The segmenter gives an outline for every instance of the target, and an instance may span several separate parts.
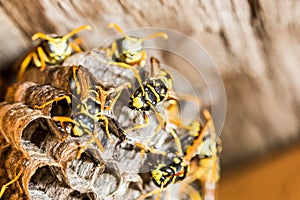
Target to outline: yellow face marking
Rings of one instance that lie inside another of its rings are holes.
[[[140,60],[141,62],[142,56],[143,58],[142,53],[136,53],[133,55],[129,55],[132,53],[125,53],[126,57],[125,59],[125,63],[133,65],[136,63],[138,63]]]
[[[134,107],[138,109],[142,108],[144,104],[140,97],[136,97],[132,99],[133,105]]]
[[[160,182],[161,177],[163,176],[162,171],[158,170],[153,170],[152,173],[152,177],[158,182]]]

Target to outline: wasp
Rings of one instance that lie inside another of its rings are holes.
[[[153,110],[154,111],[159,123],[159,127],[165,128],[165,124],[164,117],[156,109],[157,104],[161,103],[176,96],[172,89],[173,84],[173,80],[171,74],[167,71],[159,67],[159,62],[156,58],[152,57],[150,58],[151,64],[151,74],[149,79],[144,82],[142,87],[137,88],[133,93],[130,98],[129,105],[128,105],[130,109],[136,110],[144,112],[144,119],[146,123],[136,125],[132,130],[141,128],[147,126],[149,122],[148,116],[145,113],[147,111]],[[153,73],[158,72],[158,75]],[[144,93],[142,89],[142,88],[144,88]]]
[[[51,35],[53,34],[48,35],[40,32],[36,33],[32,36],[32,40],[41,39],[40,43],[29,53],[25,57],[21,64],[18,76],[18,80],[21,80],[25,71],[29,64],[33,63],[32,64],[37,67],[40,67],[41,70],[45,70],[46,64],[54,65],[57,64],[61,64],[64,60],[72,54],[73,50],[77,52],[81,52],[83,50],[77,45],[78,41],[71,42],[70,37],[82,30],[89,30],[92,28],[87,25],[83,25],[73,30],[67,34],[62,36]]]
[[[152,57],[150,58],[151,66],[151,73],[149,79],[144,82],[142,87],[137,88],[133,93],[130,98],[129,105],[128,103],[129,108],[135,110],[143,112],[143,116],[145,123],[141,124],[138,124],[133,127],[124,131],[126,132],[138,129],[145,127],[149,124],[149,119],[145,111],[153,110],[155,114],[159,124],[155,131],[156,134],[161,128],[165,129],[167,123],[167,119],[159,112],[158,112],[156,108],[157,104],[170,101],[170,102],[177,101],[177,97],[176,93],[172,90],[173,84],[173,79],[170,73],[166,69],[161,69],[159,61],[156,58]],[[180,141],[176,133],[171,127],[166,130],[174,137],[176,145],[177,145],[178,149],[181,149]],[[142,91],[144,87],[144,92]]]
[[[152,148],[148,147],[138,142],[132,141],[124,135],[113,118],[106,116],[104,112],[112,110],[123,90],[127,87],[131,87],[130,83],[121,85],[116,88],[106,88],[93,77],[87,78],[88,73],[82,67],[80,68],[73,66],[72,68],[73,74],[69,84],[68,85],[72,88],[68,89],[72,94],[72,98],[66,95],[55,98],[41,105],[35,105],[34,108],[41,109],[50,104],[64,99],[69,103],[70,102],[72,108],[72,112],[71,116],[52,116],[52,120],[60,123],[60,125],[67,134],[66,125],[68,123],[72,124],[72,135],[75,136],[80,137],[85,134],[92,136],[85,146],[81,147],[77,155],[78,159],[90,143],[95,142],[100,151],[104,152],[104,148],[103,146],[97,137],[96,126],[99,122],[104,122],[103,127],[107,137],[112,143],[114,142],[111,136],[110,131],[120,139],[120,143],[126,140],[127,141],[133,143],[133,145],[143,150],[158,154],[162,154],[165,153]],[[108,99],[112,99],[108,106]],[[80,75],[78,69],[82,69]],[[61,71],[65,73],[65,70]]]
[[[188,179],[182,188],[182,191],[191,191],[195,190],[190,184],[198,180],[201,184],[202,192],[206,199],[214,199],[215,193],[216,184],[220,178],[220,169],[219,158],[222,151],[221,140],[210,133],[209,135],[204,136],[201,146],[200,150],[197,155],[193,160],[193,161],[190,165],[190,175]],[[202,199],[199,192],[191,192],[191,197],[194,199]]]
[[[145,63],[147,56],[146,52],[143,48],[143,42],[152,38],[161,37],[167,40],[168,36],[165,32],[158,32],[144,38],[141,38],[133,36],[126,35],[123,31],[117,24],[113,23],[109,23],[108,26],[110,28],[115,28],[123,37],[115,41],[108,47],[103,49],[107,52],[107,54],[112,61],[108,64],[113,64],[124,68],[131,69],[140,85],[144,94],[144,91],[142,81],[139,72],[135,67],[136,66],[143,67]]]
[[[202,199],[199,192],[196,191],[190,184],[197,180],[199,180],[202,185],[203,191],[202,190],[204,197],[210,199],[214,199],[214,191],[217,183],[220,177],[220,173],[219,158],[222,151],[221,140],[217,137],[212,120],[211,119],[209,127],[210,131],[203,132],[202,141],[199,143],[197,143],[200,131],[202,128],[200,121],[195,120],[190,127],[190,131],[188,135],[187,135],[181,139],[182,143],[185,143],[183,148],[185,149],[185,156],[187,160],[191,160],[189,165],[190,167],[188,177],[182,187],[181,191],[188,191],[189,195],[194,199]],[[204,115],[207,119],[211,117],[208,111],[204,110]],[[195,154],[196,156],[192,155]]]
[[[104,113],[105,110],[111,110],[121,93],[124,88],[128,86],[128,84],[121,85],[117,88],[110,89],[106,90],[103,85],[96,85],[89,88],[81,88],[81,84],[78,79],[77,75],[78,69],[76,66],[73,66],[73,78],[70,84],[73,88],[71,90],[73,91],[71,103],[73,112],[72,113],[72,117],[66,116],[52,116],[52,120],[59,122],[61,126],[67,134],[65,123],[69,123],[73,124],[72,129],[72,134],[79,137],[86,133],[92,137],[88,142],[88,144],[95,142],[101,151],[104,152],[104,149],[101,143],[97,138],[97,134],[95,131],[96,125],[99,121],[103,121],[105,125],[105,131],[108,138],[112,143],[114,141],[111,137],[109,129],[109,119]],[[113,93],[117,93],[116,94],[110,104],[111,105],[106,105],[108,99]],[[87,146],[83,146],[79,151],[76,158],[79,158],[81,154],[85,150]],[[47,102],[42,105],[36,105],[35,108],[41,109],[50,104]],[[50,103],[56,101],[56,99],[52,99]],[[68,101],[71,98],[65,97]],[[59,101],[64,97],[60,97]],[[85,79],[80,81],[86,81]],[[81,94],[85,92],[85,95]]]
[[[156,200],[160,200],[160,193],[167,189],[168,186],[179,181],[186,180],[191,183],[194,179],[199,179],[198,174],[194,175],[191,170],[191,166],[194,158],[198,156],[200,160],[204,158],[201,157],[205,154],[203,149],[208,132],[214,131],[212,120],[210,114],[207,110],[204,110],[203,113],[206,119],[206,123],[203,127],[200,122],[193,123],[189,128],[190,130],[188,136],[191,138],[193,138],[191,143],[187,146],[182,155],[173,158],[173,162],[167,165],[165,164],[159,164],[155,169],[151,170],[150,175],[152,178],[152,182],[160,189],[157,189],[140,196],[137,200],[142,200],[153,195],[157,194]],[[213,151],[211,157],[217,156],[217,152]],[[194,169],[193,167],[193,172],[199,172],[201,168]],[[218,180],[216,179],[210,179],[210,181],[215,182]],[[212,172],[212,170],[208,172]]]
[[[80,136],[83,134],[90,134],[96,129],[91,126],[97,125],[100,119],[100,126],[105,130],[106,134],[110,139],[112,141],[110,134],[111,133],[119,139],[119,144],[124,140],[140,149],[160,154],[165,152],[159,152],[136,141],[126,138],[124,131],[120,128],[118,124],[113,118],[108,116],[105,112],[110,112],[125,87],[131,88],[131,83],[125,83],[117,87],[106,87],[86,68],[80,65],[78,66],[72,65],[74,66],[49,66],[43,71],[38,70],[36,67],[29,70],[31,76],[27,76],[27,71],[24,78],[43,85],[49,85],[54,88],[64,91],[62,94],[56,96],[52,94],[53,98],[46,98],[45,101],[37,101],[32,98],[32,102],[26,102],[34,108],[39,109],[44,109],[51,104],[64,99],[72,108],[71,112],[59,112],[59,114],[63,114],[63,116],[53,116],[51,122],[53,120],[59,123],[64,130],[66,128],[65,124],[72,124],[72,135]],[[68,137],[68,131],[65,130],[66,135],[62,139],[61,134],[58,129],[58,131],[53,132],[63,140]],[[102,145],[95,139],[98,144],[99,149],[103,149]],[[84,120],[89,121],[91,125],[86,126]],[[57,129],[54,124],[50,123],[53,130]],[[41,100],[41,98],[37,96],[42,93],[37,92],[35,96]],[[78,118],[82,116],[87,119]],[[40,102],[44,103],[36,105]],[[90,142],[94,141],[92,138]]]

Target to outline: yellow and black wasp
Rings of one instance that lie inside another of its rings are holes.
[[[146,40],[157,37],[162,37],[166,39],[169,38],[167,34],[163,32],[159,32],[151,35],[145,38],[141,38],[133,36],[126,35],[123,31],[117,24],[113,23],[109,23],[108,26],[110,28],[114,28],[120,33],[121,33],[123,37],[115,41],[107,48],[103,48],[107,53],[110,59],[111,57],[112,62],[108,62],[109,64],[113,64],[124,68],[131,69],[133,72],[142,89],[144,94],[144,91],[142,81],[138,69],[134,66],[140,67],[144,67],[147,56],[146,52],[143,48],[143,44]]]
[[[129,108],[134,110],[143,111],[148,111],[153,110],[155,113],[159,123],[159,128],[165,128],[165,120],[163,116],[156,109],[156,105],[169,99],[177,99],[176,95],[172,89],[173,85],[173,80],[171,74],[165,70],[160,68],[159,62],[156,58],[152,57],[150,58],[151,64],[151,73],[150,78],[143,83],[143,87],[137,88],[131,96],[129,103]],[[141,128],[147,125],[149,121],[148,116],[144,113],[145,124],[140,124],[136,125],[133,129]],[[153,73],[158,72],[158,75]],[[144,92],[142,91],[144,87]]]
[[[217,183],[220,177],[220,171],[219,158],[222,150],[221,141],[215,134],[207,134],[203,137],[203,141],[201,144],[198,152],[196,157],[194,157],[190,164],[189,176],[185,183],[182,187],[182,191],[189,191],[185,193],[191,193],[192,199],[199,200],[203,200],[202,195],[207,199],[215,199],[215,191]],[[199,180],[201,190],[200,194],[199,191],[195,191],[195,188],[189,185]],[[211,132],[214,133],[214,131]]]
[[[85,68],[81,66],[72,66],[71,68],[65,67],[61,68],[57,67],[49,68],[45,72],[49,73],[48,77],[65,77],[70,75],[70,70],[72,70],[72,76],[71,80],[65,82],[65,86],[70,88],[59,87],[54,81],[50,82],[53,86],[63,89],[68,93],[72,93],[71,97],[66,95],[50,100],[42,105],[35,105],[34,108],[41,109],[54,102],[64,99],[71,104],[72,112],[71,116],[52,116],[52,120],[60,123],[61,127],[68,133],[66,129],[66,124],[72,124],[72,135],[80,137],[85,134],[91,135],[91,139],[87,142],[89,143],[95,142],[103,153],[104,149],[97,137],[96,128],[98,123],[104,130],[109,140],[113,143],[113,140],[110,133],[113,133],[120,140],[119,143],[126,141],[130,142],[135,146],[141,149],[155,153],[162,154],[162,152],[156,150],[148,147],[138,142],[132,142],[131,139],[127,138],[116,122],[113,118],[105,114],[106,111],[111,111],[125,87],[131,87],[130,84],[125,84],[121,85],[116,88],[106,88]],[[87,144],[78,151],[77,157],[80,157],[81,153],[87,148]]]
[[[71,108],[72,106],[72,116],[52,116],[52,120],[56,121],[60,123],[62,127],[67,133],[65,123],[69,123],[73,124],[72,129],[72,134],[75,136],[81,136],[84,134],[89,134],[92,138],[87,142],[90,143],[95,141],[100,150],[103,152],[104,150],[103,146],[97,138],[97,133],[95,132],[96,124],[100,122],[100,121],[104,122],[105,131],[109,140],[113,141],[110,134],[109,127],[109,119],[104,113],[105,110],[111,110],[121,93],[124,88],[128,86],[128,84],[121,85],[117,88],[113,88],[106,90],[103,85],[100,84],[92,86],[88,88],[82,88],[81,86],[86,84],[80,83],[88,80],[79,80],[77,75],[78,71],[78,67],[73,66],[73,77],[70,84],[72,93]],[[112,94],[116,94],[110,104],[111,105],[107,105],[108,99]],[[79,151],[77,157],[80,157],[81,153],[85,150],[87,146],[83,146]],[[49,102],[42,105],[36,105],[35,108],[41,109],[45,107]],[[70,97],[66,96],[64,97],[59,97],[60,99],[65,98],[69,103]],[[57,99],[53,99],[51,103]]]
[[[218,157],[220,152],[220,148],[215,140],[208,141],[211,142],[210,146],[212,149],[208,151],[204,146],[205,146],[208,139],[214,130],[210,113],[206,110],[204,110],[203,113],[206,119],[206,123],[203,127],[199,121],[194,122],[189,128],[190,130],[187,138],[182,139],[190,141],[189,145],[184,146],[184,153],[181,155],[173,158],[173,162],[167,165],[165,164],[159,164],[155,169],[151,170],[150,175],[154,184],[160,188],[140,196],[137,200],[142,200],[153,195],[157,194],[156,200],[160,200],[160,195],[169,185],[183,180],[187,182],[185,186],[188,191],[190,191],[189,195],[193,198],[192,199],[202,200],[201,196],[198,196],[194,193],[192,188],[188,184],[198,179],[207,183],[216,183],[218,180],[218,160],[216,160]],[[194,164],[194,159],[197,157],[200,161],[200,165],[202,159],[212,159],[210,165],[202,166],[197,165],[196,168]],[[203,174],[199,174],[205,170],[205,179]],[[203,167],[207,167],[204,170]]]
[[[159,62],[156,58],[152,57],[150,58],[151,66],[151,73],[149,78],[143,83],[143,87],[137,88],[133,93],[130,98],[129,104],[129,108],[138,111],[142,111],[145,123],[141,124],[138,124],[131,128],[125,130],[125,134],[127,132],[145,127],[149,124],[149,120],[148,116],[145,111],[153,110],[155,114],[159,124],[155,131],[155,135],[160,129],[164,129],[172,135],[175,140],[175,144],[177,145],[178,149],[181,149],[181,145],[178,137],[176,133],[173,128],[167,127],[166,130],[166,126],[171,119],[166,119],[166,117],[155,108],[160,103],[172,102],[176,102],[176,111],[178,111],[179,104],[177,94],[172,90],[173,84],[173,79],[170,73],[166,70],[161,68]],[[144,92],[142,91],[144,87]]]
[[[61,64],[64,60],[72,54],[73,50],[77,52],[82,51],[76,41],[70,41],[70,37],[82,30],[89,30],[92,28],[87,25],[83,25],[73,30],[69,33],[65,35],[61,36],[51,35],[45,34],[40,32],[36,33],[32,36],[32,40],[42,39],[38,45],[29,53],[25,57],[21,64],[18,76],[18,80],[21,80],[25,71],[27,67],[31,64],[44,70],[47,64],[53,65],[57,64]]]

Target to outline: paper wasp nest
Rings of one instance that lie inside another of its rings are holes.
[[[113,109],[105,111],[108,123],[108,127],[113,143],[108,138],[105,131],[105,122],[96,123],[95,132],[99,133],[97,137],[106,151],[102,153],[95,142],[89,142],[91,135],[87,134],[77,137],[71,135],[73,126],[69,122],[64,128],[56,121],[51,120],[53,116],[70,116],[75,108],[70,105],[66,96],[72,96],[71,101],[76,102],[89,95],[89,89],[99,85],[107,91],[113,91],[105,98],[105,104],[109,105],[117,95],[113,90],[123,84],[130,83],[135,86],[135,78],[130,70],[104,63],[108,59],[102,52],[94,50],[89,52],[76,54],[65,61],[64,66],[48,66],[43,72],[33,66],[25,72],[23,81],[12,85],[7,92],[5,102],[0,104],[0,170],[0,186],[10,181],[20,173],[20,177],[15,183],[8,186],[3,195],[2,199],[136,199],[142,194],[155,188],[150,180],[148,165],[150,159],[157,160],[162,156],[154,153],[141,154],[141,149],[133,144],[137,137],[141,143],[145,141],[142,134],[154,133],[158,125],[153,113],[149,113],[149,125],[143,129],[143,133],[136,131],[129,132],[126,140],[123,130],[134,126],[134,124],[143,123],[143,115],[139,112],[128,109],[128,103],[132,90],[125,88]],[[151,140],[147,145],[170,152],[174,145],[171,135],[161,130]],[[78,152],[81,147],[87,147],[78,159]],[[74,84],[74,79],[78,79],[79,85]],[[76,70],[76,78],[73,77]]]

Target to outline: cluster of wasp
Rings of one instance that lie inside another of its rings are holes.
[[[40,43],[25,57],[20,65],[18,77],[18,84],[27,81],[35,81],[53,88],[57,88],[63,92],[53,96],[49,96],[41,102],[37,95],[34,102],[26,102],[36,109],[46,111],[57,102],[64,101],[71,111],[50,112],[52,127],[56,126],[55,134],[62,142],[70,135],[79,137],[83,135],[89,135],[90,139],[78,149],[76,159],[80,158],[90,145],[94,142],[97,146],[100,152],[104,153],[106,149],[99,139],[96,127],[99,123],[110,143],[115,145],[112,135],[120,140],[116,145],[127,142],[140,150],[142,156],[147,156],[143,153],[158,155],[168,158],[169,162],[149,163],[151,181],[159,188],[147,192],[139,196],[140,200],[156,195],[156,199],[160,199],[161,193],[167,190],[171,184],[183,182],[179,195],[185,195],[195,200],[206,199],[213,199],[215,186],[219,178],[219,156],[221,152],[220,141],[215,132],[212,118],[210,112],[205,109],[199,112],[199,117],[190,124],[184,124],[180,119],[180,101],[182,101],[174,90],[172,74],[161,66],[159,61],[155,57],[150,57],[151,71],[147,78],[142,78],[141,72],[145,65],[147,58],[146,52],[143,48],[144,41],[156,37],[168,38],[167,33],[159,32],[143,38],[126,35],[119,26],[111,22],[108,27],[116,29],[123,37],[113,42],[110,46],[99,49],[108,58],[100,61],[107,67],[116,66],[130,71],[134,76],[134,83],[126,82],[117,86],[108,86],[90,72],[88,67],[78,65],[66,66],[60,66],[67,58],[76,52],[81,52],[80,40],[71,38],[78,32],[84,30],[91,30],[90,26],[85,25],[77,28],[64,36],[56,36],[39,33],[33,35],[32,40],[41,39]],[[121,127],[116,118],[111,114],[121,95],[124,90],[132,91],[131,95],[127,102],[127,108],[141,114],[144,122],[125,128]],[[175,154],[168,149],[159,149],[154,145],[150,145],[152,137],[158,135],[162,132],[168,133],[176,147]],[[153,119],[157,125],[146,141],[140,141],[129,137],[130,133],[139,130],[143,130],[151,123]],[[18,174],[1,188],[0,197],[4,194],[6,188],[18,181],[24,172],[20,170]],[[193,186],[198,180],[201,184],[201,192]],[[35,79],[30,74],[35,70],[37,74]],[[195,97],[190,98],[194,100],[201,101]],[[157,109],[160,105],[164,109]],[[201,121],[200,116],[206,119]],[[155,116],[150,118],[151,113]],[[188,95],[184,95],[187,99]]]

